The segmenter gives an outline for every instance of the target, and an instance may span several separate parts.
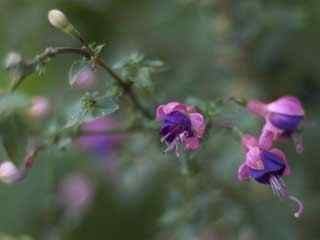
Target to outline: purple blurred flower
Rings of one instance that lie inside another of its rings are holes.
[[[119,126],[116,121],[109,117],[103,117],[98,119],[88,122],[82,125],[81,129],[83,133],[79,138],[75,140],[75,144],[77,148],[81,150],[88,151],[104,156],[112,151],[117,148],[122,141],[126,136],[125,134],[121,133],[108,133],[106,132]]]
[[[168,147],[165,151],[166,152],[173,150],[177,151],[176,152],[177,156],[179,156],[177,145],[181,143],[185,145],[186,149],[193,150],[198,149],[200,146],[199,139],[203,136],[205,129],[205,121],[203,115],[195,111],[193,107],[188,105],[175,102],[171,102],[165,105],[161,105],[157,108],[156,115],[156,120],[161,122],[160,136],[162,137],[161,141],[166,143]]]
[[[268,104],[263,103],[257,100],[253,100],[249,101],[247,106],[248,110],[257,115],[264,118],[266,121],[259,139],[259,144],[261,148],[267,149],[271,148],[272,142],[277,140],[282,139],[292,138],[295,143],[297,152],[300,153],[303,151],[303,145],[302,141],[297,132],[299,125],[303,119],[305,114],[301,103],[296,97],[292,96],[284,96]]]
[[[300,217],[301,214],[303,214],[304,208],[302,202],[295,197],[290,195],[287,190],[286,186],[282,178],[283,176],[287,176],[291,174],[291,171],[288,164],[287,159],[284,153],[280,150],[276,148],[267,151],[259,147],[256,138],[250,135],[244,135],[242,139],[242,145],[246,154],[246,159],[244,163],[240,165],[238,172],[238,177],[241,182],[246,180],[253,179],[260,183],[269,185],[274,193],[282,199],[290,199],[297,204],[298,208],[294,215],[296,217]]]
[[[85,175],[81,173],[73,173],[66,176],[58,186],[58,202],[65,208],[67,215],[75,216],[79,215],[88,209],[93,200],[94,196],[95,189],[94,185],[89,178]]]

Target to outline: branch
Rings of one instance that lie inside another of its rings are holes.
[[[15,91],[19,87],[26,77],[30,75],[35,71],[38,64],[46,64],[49,59],[56,56],[60,55],[69,54],[73,54],[80,55],[87,58],[91,58],[94,62],[94,63],[98,65],[108,72],[111,76],[123,90],[126,95],[131,99],[132,103],[135,107],[142,115],[148,119],[152,120],[153,116],[142,104],[132,89],[132,85],[128,83],[124,80],[109,66],[99,57],[95,55],[95,54],[87,45],[82,48],[58,47],[52,48],[54,47],[49,47],[45,49],[42,53],[38,54],[31,62],[27,62],[23,61],[21,63],[26,71],[17,77],[13,83],[10,90]]]

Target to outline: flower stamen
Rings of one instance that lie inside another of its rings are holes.
[[[293,201],[296,205],[297,206],[297,210],[295,211],[294,216],[296,218],[298,218],[303,214],[304,210],[304,206],[302,202],[297,198],[295,196],[289,195],[285,184],[283,180],[283,179],[280,178],[276,176],[271,176],[269,182],[270,180],[270,185],[273,192],[274,193],[281,199],[284,200],[289,200]]]

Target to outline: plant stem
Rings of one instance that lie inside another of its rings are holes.
[[[36,66],[40,63],[45,64],[49,59],[58,55],[69,54],[74,54],[83,56],[87,58],[92,58],[94,62],[108,72],[113,79],[114,79],[127,95],[130,99],[135,107],[142,115],[148,119],[152,120],[153,118],[152,114],[143,106],[134,92],[131,84],[127,83],[108,65],[99,57],[95,56],[95,54],[90,47],[86,45],[82,48],[60,47],[54,47],[56,48],[50,47],[46,48],[43,52],[39,54],[30,62],[26,62],[25,65],[26,69],[31,69],[33,70],[24,75],[11,87],[11,91],[15,91],[21,84],[26,77],[35,71]]]

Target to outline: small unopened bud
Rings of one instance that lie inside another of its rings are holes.
[[[11,52],[6,56],[4,64],[6,69],[14,68],[15,67],[22,62],[22,57],[19,53],[15,52]]]
[[[84,68],[80,69],[80,71],[75,74],[70,80],[70,82],[71,86],[72,86],[79,89],[87,89],[91,87],[95,84],[95,74],[93,69],[89,66],[85,66]]]
[[[13,162],[9,161],[5,161],[1,163],[0,164],[0,180],[5,183],[9,184],[14,183],[20,181],[23,177],[23,175],[15,165]]]
[[[81,37],[79,33],[69,21],[63,12],[57,9],[53,9],[48,12],[48,19],[51,25],[60,30],[74,37],[81,39]]]
[[[70,23],[66,16],[65,16],[63,12],[57,9],[52,9],[54,10],[50,10],[48,14],[48,19],[51,24],[55,27],[59,29],[63,29],[67,28]]]
[[[41,119],[45,118],[49,115],[50,111],[50,104],[47,98],[41,96],[37,96],[32,99],[32,105],[28,112],[29,116],[35,119]]]

